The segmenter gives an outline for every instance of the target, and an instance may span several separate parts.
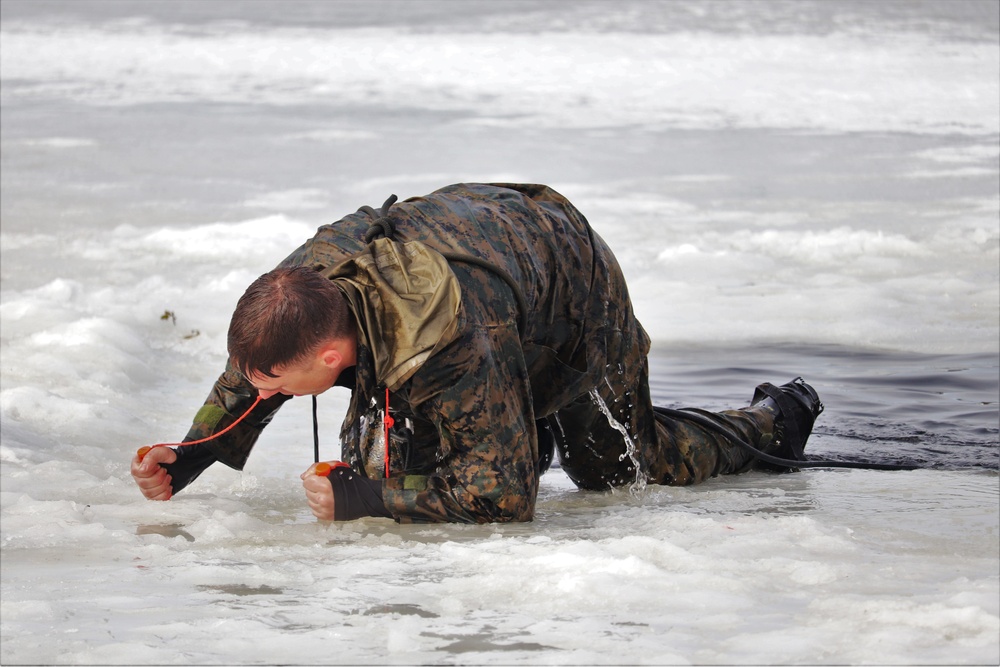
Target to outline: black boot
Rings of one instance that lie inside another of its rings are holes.
[[[804,448],[816,418],[825,409],[815,390],[800,377],[779,387],[766,383],[758,385],[750,405],[767,409],[775,415],[775,431],[773,440],[761,450],[766,454],[792,461],[805,461]],[[786,472],[794,471],[798,469],[761,460],[756,463],[757,468]]]

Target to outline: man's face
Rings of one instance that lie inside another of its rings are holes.
[[[277,369],[277,377],[269,377],[264,375],[254,374],[248,376],[248,380],[258,391],[262,399],[266,399],[277,394],[296,396],[320,394],[333,386],[336,381],[339,369],[331,368],[325,364],[318,357],[312,358],[297,365]]]

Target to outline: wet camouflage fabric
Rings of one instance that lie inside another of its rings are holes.
[[[748,468],[751,459],[718,436],[689,422],[668,420],[653,414],[647,379],[648,337],[634,316],[623,275],[610,249],[569,202],[545,185],[459,184],[396,204],[389,212],[398,242],[419,241],[443,253],[460,253],[485,260],[515,279],[529,311],[521,314],[511,287],[496,273],[467,262],[449,262],[462,294],[453,336],[401,383],[390,383],[389,410],[395,421],[389,444],[389,474],[382,484],[385,505],[397,520],[405,522],[496,522],[532,519],[540,474],[539,432],[555,443],[563,469],[581,488],[604,489],[646,482],[683,485]],[[393,332],[369,330],[360,323],[357,367],[340,379],[353,391],[341,433],[342,459],[370,478],[384,478],[385,450],[383,424],[386,378],[380,376],[376,359],[392,358]],[[281,265],[308,265],[337,276],[337,267],[370,247],[363,241],[372,219],[361,211],[322,228]],[[250,406],[257,392],[228,367],[198,414],[187,439],[202,438],[225,427]],[[286,397],[274,397],[255,410],[254,419],[209,444],[219,460],[241,470],[261,430]],[[773,426],[769,412],[754,408],[722,413],[729,425],[754,444],[768,439]],[[601,408],[605,406],[629,437],[615,429]],[[377,298],[353,288],[348,298]]]

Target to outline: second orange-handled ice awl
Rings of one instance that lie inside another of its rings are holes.
[[[349,468],[350,466],[344,462],[336,461],[331,465],[330,463],[320,462],[315,464],[314,473],[318,476],[328,477],[334,468]]]

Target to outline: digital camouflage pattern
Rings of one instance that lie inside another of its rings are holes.
[[[540,477],[555,445],[563,470],[582,488],[601,489],[647,483],[685,485],[750,467],[751,458],[719,436],[687,421],[673,421],[653,413],[647,379],[648,336],[634,316],[623,275],[610,249],[568,200],[544,185],[458,184],[396,204],[389,211],[391,237],[365,242],[373,217],[360,211],[319,229],[316,235],[282,262],[282,266],[311,266],[327,274],[343,291],[359,323],[357,366],[338,380],[353,391],[341,433],[342,459],[370,478],[385,478],[383,419],[386,387],[395,424],[388,447],[389,475],[383,481],[384,504],[397,520],[407,522],[494,522],[531,520]],[[203,438],[224,428],[251,406],[257,391],[228,365],[197,416],[187,439]],[[287,396],[275,396],[258,406],[251,418],[209,445],[217,459],[241,470],[261,431]],[[746,408],[717,415],[749,442],[763,446],[773,430],[772,414],[763,408]],[[522,312],[504,273],[515,282],[527,312]]]

